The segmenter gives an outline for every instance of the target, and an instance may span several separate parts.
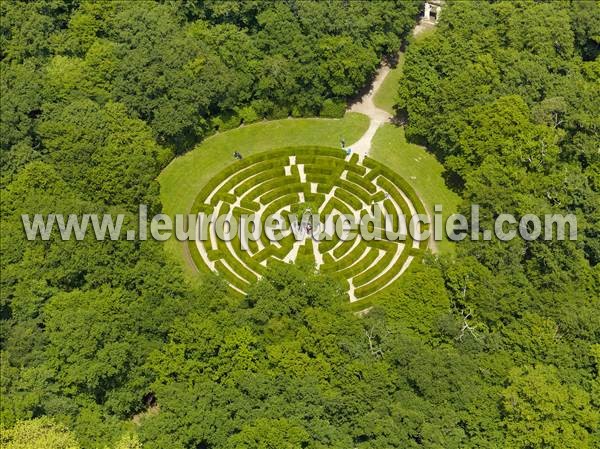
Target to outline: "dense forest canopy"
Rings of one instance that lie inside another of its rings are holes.
[[[35,125],[76,100],[90,100],[101,106],[115,102],[123,104],[130,117],[143,120],[162,143],[182,151],[216,129],[223,130],[260,119],[323,114],[338,116],[344,112],[344,100],[365,84],[383,56],[393,55],[412,27],[419,2],[381,1],[370,3],[360,1],[338,2],[301,1],[279,2],[249,0],[241,1],[193,1],[174,0],[161,2],[53,2],[2,2],[2,58],[7,115],[4,121],[2,148],[7,149],[30,137],[33,149],[22,148],[20,160],[37,154]],[[40,85],[32,89],[31,81]]]
[[[362,318],[350,312],[338,284],[304,266],[273,270],[242,300],[231,296],[220,278],[210,276],[191,283],[156,241],[25,241],[20,213],[123,212],[133,217],[139,203],[149,204],[152,213],[161,211],[157,175],[170,159],[210,134],[265,118],[342,115],[347,100],[368,83],[381,59],[395,55],[413,27],[422,1],[216,1],[108,2],[44,0],[0,3],[1,136],[1,239],[2,447],[13,448],[367,448],[521,448],[590,449],[600,446],[600,6],[598,2],[554,1],[447,2],[435,34],[408,45],[397,107],[409,138],[426,144],[445,165],[448,183],[463,197],[466,213],[472,202],[481,205],[483,227],[498,213],[576,213],[580,232],[579,241],[460,242],[454,255],[430,256],[416,265]]]

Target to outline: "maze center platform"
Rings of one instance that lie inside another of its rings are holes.
[[[238,223],[243,215],[256,217],[264,230],[267,217],[282,216],[288,225],[278,241],[274,241],[263,231],[253,239],[242,239],[237,235],[230,239],[219,239],[217,230],[223,222],[208,227],[207,239],[194,241],[191,249],[193,258],[200,270],[220,273],[232,289],[244,295],[251,284],[263,275],[270,264],[304,262],[312,264],[316,270],[332,275],[345,284],[351,301],[360,300],[386,289],[396,281],[428,243],[413,240],[403,224],[416,214],[425,214],[424,207],[409,184],[393,171],[376,161],[367,157],[362,160],[356,155],[347,156],[343,150],[326,147],[292,147],[260,153],[233,163],[209,181],[197,196],[192,212],[219,217],[235,218]],[[392,229],[403,235],[403,239],[387,239],[384,230],[383,238],[370,240],[359,235],[351,239],[339,238],[333,230],[325,226],[325,217],[353,216],[358,223],[363,215],[388,215]],[[307,227],[301,217],[315,214],[319,215],[321,223],[316,222],[313,229]],[[291,212],[298,215],[296,232],[290,229],[290,222],[285,220]]]

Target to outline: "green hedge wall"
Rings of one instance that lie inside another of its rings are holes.
[[[378,256],[378,251],[370,249],[366,255],[360,260],[344,269],[339,271],[340,275],[347,279],[352,278],[357,275],[364,271],[375,261]]]
[[[362,299],[363,299],[374,293],[384,286],[392,279],[397,275],[406,261],[409,255],[409,251],[405,249],[396,263],[397,266],[399,267],[397,271],[395,270],[387,271],[389,272],[383,274],[374,282],[369,283],[356,289],[354,294]]]
[[[353,154],[349,161],[345,161],[345,152],[337,148],[314,146],[301,147],[286,147],[249,156],[240,161],[235,161],[212,178],[199,192],[192,208],[192,212],[212,213],[217,202],[224,201],[219,213],[227,213],[237,198],[241,196],[240,206],[232,211],[238,220],[241,214],[250,214],[260,208],[260,204],[266,204],[265,217],[271,215],[285,206],[299,202],[298,192],[304,193],[306,202],[322,204],[325,195],[336,185],[336,193],[323,210],[322,219],[334,209],[353,216],[353,210],[362,210],[364,202],[368,207],[374,202],[389,211],[395,212],[391,201],[385,199],[385,192],[378,192],[373,182],[389,193],[399,205],[402,213],[410,215],[408,206],[400,191],[411,201],[418,213],[425,213],[425,209],[411,185],[386,166],[368,157],[364,161],[364,167],[356,165],[359,155]],[[349,252],[353,242],[344,242],[334,250],[339,241],[336,236],[331,240],[321,240],[318,247],[324,258],[323,271],[349,278],[353,277],[357,297],[370,295],[395,276],[405,261],[408,255],[419,255],[423,251],[412,249],[410,236],[403,242],[406,246],[398,262],[393,269],[373,281],[381,272],[373,268],[363,273],[377,257],[379,249],[386,249],[387,253],[377,266],[381,267],[393,258],[393,247],[398,243],[383,241],[361,242]],[[278,248],[268,240],[264,232],[261,241],[265,248],[260,252],[258,242],[248,242],[252,256],[239,248],[239,240],[233,239],[232,244],[240,261],[230,253],[224,242],[220,242],[218,249],[209,251],[210,260],[215,261],[216,268],[228,282],[244,291],[256,278],[252,271],[262,275],[266,268],[259,263],[265,260],[271,263],[270,257],[282,258],[289,254],[295,241],[292,233],[280,242],[282,247]],[[194,241],[187,243],[193,260],[201,271],[209,271],[202,260]],[[312,259],[313,240],[308,240],[299,250],[299,259]],[[292,167],[292,176],[285,176],[284,167],[290,165],[289,156],[296,156],[296,165]],[[303,164],[308,183],[301,184],[297,164]],[[310,182],[318,182],[317,195],[310,192]],[[227,180],[217,193],[211,194],[226,178]],[[339,256],[348,251],[339,261],[334,261],[332,255]],[[343,170],[348,170],[344,181],[339,178]],[[212,194],[210,205],[205,204],[205,200]],[[233,273],[224,266],[223,260],[230,266]],[[238,279],[236,273],[249,282]],[[421,242],[421,247],[426,246],[428,242]],[[394,216],[394,228],[398,223]],[[233,189],[234,195],[227,193]]]
[[[287,195],[293,193],[300,193],[298,192],[310,193],[310,187],[308,184],[298,183],[287,184],[275,190],[271,190],[260,197],[261,203],[266,205],[276,200],[282,196]]]
[[[361,200],[354,194],[338,186],[335,192],[335,196],[341,201],[349,205],[352,209],[356,210],[360,210],[363,206]]]
[[[392,260],[394,256],[394,252],[388,250],[383,257],[379,260],[375,266],[363,272],[356,276],[353,280],[353,284],[357,287],[362,286],[368,283],[376,277],[382,272],[382,268],[388,267]],[[390,271],[395,271],[394,267],[390,267]]]
[[[348,172],[346,178],[348,182],[356,184],[367,192],[372,195],[376,193],[376,186],[369,180],[364,177],[357,174],[353,172]]]
[[[260,184],[267,181],[271,179],[278,179],[286,176],[283,167],[274,168],[252,174],[251,176],[245,178],[240,181],[236,180],[236,184],[231,186],[227,186],[228,190],[231,190],[235,185],[234,193],[236,196],[240,196],[245,193],[249,191],[253,186]]]

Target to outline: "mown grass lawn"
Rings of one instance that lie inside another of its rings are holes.
[[[443,176],[444,169],[441,163],[423,147],[407,142],[404,133],[404,128],[385,123],[377,132],[373,140],[370,156],[387,165],[394,170],[413,186],[432,216],[435,203],[444,206],[442,215],[444,219],[456,211],[461,200],[459,196],[446,186]],[[454,245],[452,241],[444,240],[437,243],[438,249],[443,252],[450,252],[454,250]]]
[[[393,115],[395,115],[394,106],[397,102],[397,97],[398,83],[402,74],[402,69],[404,62],[404,53],[400,53],[397,65],[395,68],[391,69],[381,86],[374,96],[373,100],[376,107],[384,110]]]
[[[354,142],[368,129],[369,120],[365,115],[354,113],[348,113],[341,119],[308,118],[304,119],[288,119],[260,122],[211,136],[191,151],[175,159],[163,170],[158,179],[161,186],[161,198],[164,213],[171,215],[188,213],[200,189],[221,170],[234,161],[232,154],[237,150],[244,156],[280,147],[308,145],[339,146],[342,138],[349,142]],[[181,254],[185,247],[172,239],[165,244],[167,252],[181,260]]]

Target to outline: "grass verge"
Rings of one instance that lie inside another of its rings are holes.
[[[397,65],[395,68],[391,69],[379,89],[374,96],[373,101],[376,107],[384,110],[392,115],[395,115],[394,105],[397,103],[397,95],[398,85],[402,72],[405,56],[404,58],[404,53],[400,53]]]

